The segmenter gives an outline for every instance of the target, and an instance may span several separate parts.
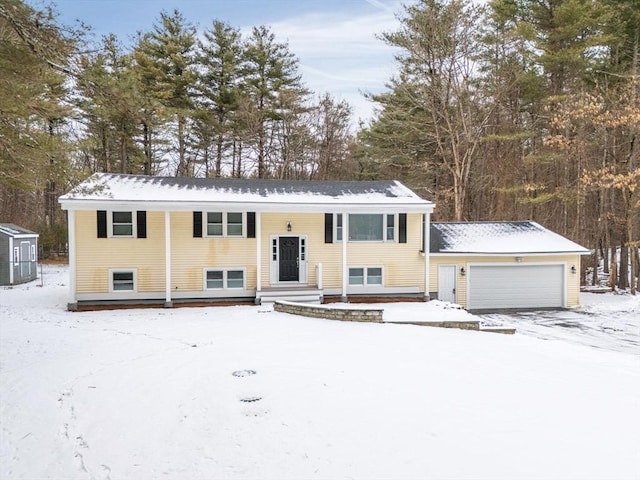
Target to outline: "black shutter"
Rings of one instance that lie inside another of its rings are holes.
[[[329,213],[325,213],[325,243],[333,243],[333,214]]]
[[[107,212],[103,210],[97,210],[97,238],[107,238]]]
[[[256,216],[255,212],[247,212],[247,238],[255,238],[256,236]]]
[[[400,213],[398,217],[399,221],[399,243],[407,243],[407,214],[405,213]]]
[[[146,211],[137,211],[137,237],[140,238],[147,238]]]
[[[202,237],[202,212],[198,211],[194,211],[193,214],[193,236],[194,238],[198,237]]]

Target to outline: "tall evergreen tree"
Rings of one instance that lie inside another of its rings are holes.
[[[202,70],[199,76],[199,88],[202,99],[198,102],[200,111],[198,129],[201,133],[200,137],[205,153],[205,163],[209,173],[208,162],[208,144],[213,140],[215,151],[214,173],[216,177],[222,175],[222,163],[226,150],[232,146],[236,140],[237,122],[236,116],[239,106],[239,98],[241,94],[242,70],[242,45],[240,32],[228,25],[216,20],[212,25],[211,29],[204,32],[204,39],[199,42],[199,53],[198,60]]]
[[[286,112],[299,108],[308,93],[302,84],[301,77],[298,71],[298,61],[288,48],[287,44],[277,42],[274,33],[266,26],[254,27],[245,47],[244,54],[244,80],[251,106],[244,111],[251,116],[245,119],[245,123],[254,126],[249,131],[255,134],[255,151],[257,163],[257,177],[262,178],[269,176],[268,165],[269,157],[273,160],[279,157],[273,153],[278,150],[275,143],[278,125],[282,123]]]
[[[133,54],[137,63],[138,75],[143,89],[164,108],[176,126],[175,137],[176,143],[170,151],[177,153],[175,174],[187,176],[193,175],[193,166],[188,158],[186,140],[188,123],[193,107],[194,86],[196,77],[195,66],[195,28],[185,20],[184,16],[176,9],[170,14],[162,11],[159,21],[155,23],[152,31],[141,36]],[[154,111],[151,105],[149,114]]]

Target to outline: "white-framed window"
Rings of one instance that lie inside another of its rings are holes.
[[[207,212],[206,217],[206,236],[231,237],[242,237],[245,233],[245,213],[241,212]]]
[[[133,211],[111,211],[111,217],[112,235],[115,237],[133,237],[135,232],[134,233],[134,228]]]
[[[354,286],[383,286],[383,268],[379,266],[368,266],[366,267],[349,267],[349,285]]]
[[[20,254],[19,247],[14,247],[13,252],[13,256],[14,266],[18,266],[20,263]]]
[[[135,269],[111,269],[109,272],[109,284],[110,292],[137,292],[137,273]]]
[[[245,289],[246,268],[231,268],[204,268],[204,289],[208,290],[227,289]]]
[[[335,223],[334,221],[335,227],[335,235],[336,241],[342,241],[343,231],[343,214],[336,214]]]
[[[36,262],[36,245],[31,245],[31,260],[32,262]]]
[[[395,214],[349,214],[349,241],[396,241],[396,229],[397,219]]]

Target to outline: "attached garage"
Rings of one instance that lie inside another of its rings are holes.
[[[572,307],[579,304],[579,286],[580,256],[589,253],[587,249],[531,221],[516,222],[478,222],[432,223],[430,229],[430,297],[459,304],[469,310],[527,309],[560,308]]]
[[[565,306],[565,264],[522,264],[518,263],[506,265],[468,265],[467,308],[471,310],[490,309],[529,308],[560,308]]]

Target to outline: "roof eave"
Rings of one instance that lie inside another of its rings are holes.
[[[379,212],[380,210],[413,213],[429,213],[433,211],[435,204],[427,201],[397,202],[369,202],[365,203],[344,201],[304,203],[276,202],[267,200],[259,202],[251,201],[211,201],[207,202],[130,200],[125,201],[105,199],[80,199],[60,197],[59,202],[63,210],[95,210],[101,208],[112,210],[119,209],[142,209],[152,211],[181,211],[206,210],[223,207],[225,211],[237,208],[247,211],[272,212],[307,212],[312,213],[335,212]]]

